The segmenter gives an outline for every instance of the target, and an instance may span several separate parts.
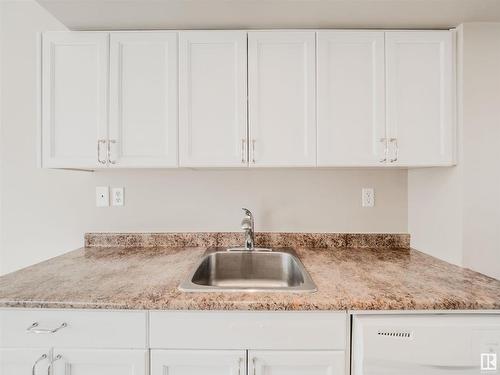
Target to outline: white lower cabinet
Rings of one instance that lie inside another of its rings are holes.
[[[53,371],[52,375],[148,375],[148,350],[85,350],[61,349],[55,348],[53,354]]]
[[[0,375],[7,375],[39,374],[58,375],[149,375],[148,350],[105,350],[101,349],[91,350],[69,349],[38,349],[16,348],[2,348],[0,352]]]
[[[151,375],[237,375],[345,375],[345,357],[343,351],[280,351],[268,350],[264,351],[252,350],[248,351],[242,350],[151,350]]]
[[[215,375],[244,375],[246,368],[246,351],[242,350],[151,350],[151,375]]]
[[[343,351],[248,351],[249,375],[338,375],[345,374],[345,356]]]
[[[46,374],[48,369],[50,352],[47,350],[40,349],[12,348],[7,349],[3,347],[0,351],[0,375],[13,375],[30,374],[35,375],[39,373]]]

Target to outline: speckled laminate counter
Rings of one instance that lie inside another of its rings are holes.
[[[147,247],[98,247],[80,249],[24,269],[0,278],[0,307],[130,309],[265,310],[353,310],[500,309],[500,281],[485,276],[478,273],[449,264],[414,250],[405,249],[339,248],[318,248],[296,247],[296,251],[318,287],[318,292],[299,294],[275,293],[181,293],[177,287],[206,249],[199,247],[169,248]]]

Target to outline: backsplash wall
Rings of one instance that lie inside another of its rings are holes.
[[[92,178],[95,184],[125,187],[125,207],[93,208],[94,219],[88,229],[94,231],[238,231],[243,214],[241,207],[246,207],[254,211],[257,231],[315,232],[405,232],[407,228],[406,190],[406,171],[378,170],[297,170],[269,169],[265,170],[220,170],[122,171],[96,172]],[[376,203],[374,208],[361,208],[361,187],[375,187]]]
[[[36,31],[60,30],[65,28],[35,2],[31,1],[1,3],[1,91],[1,182],[0,273],[5,273],[63,253],[83,245],[84,232],[199,231],[238,231],[242,215],[241,207],[246,206],[254,211],[257,231],[344,232],[407,232],[407,172],[403,170],[302,169],[298,170],[169,170],[105,171],[95,173],[37,169],[36,164]],[[95,208],[95,186],[125,187],[125,207]],[[364,186],[375,188],[376,203],[374,208],[361,208],[361,190]]]

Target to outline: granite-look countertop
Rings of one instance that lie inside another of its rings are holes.
[[[452,265],[417,251],[408,249],[370,248],[322,248],[296,247],[295,250],[317,285],[318,291],[314,293],[186,293],[178,290],[178,286],[206,250],[201,247],[168,248],[156,247],[130,247],[89,247],[80,249],[4,276],[0,278],[0,307],[57,308],[217,310],[357,310],[500,309],[500,281],[469,270]]]

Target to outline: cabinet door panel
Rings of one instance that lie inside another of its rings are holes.
[[[315,105],[315,32],[290,32],[252,32],[248,33],[249,117],[250,151],[250,166],[316,166],[316,128]]]
[[[237,350],[233,351],[215,350],[151,350],[151,375],[201,375],[241,375],[245,374],[246,364],[246,352]]]
[[[55,375],[146,375],[148,372],[148,352],[144,350],[80,350],[54,349],[54,358],[61,354],[61,359],[54,361]]]
[[[420,32],[386,32],[387,106],[388,134],[394,140],[389,144],[391,158],[398,159],[394,164],[409,165],[440,165],[453,163],[454,128],[453,63],[452,33],[448,31],[424,31]]]
[[[46,374],[49,363],[48,361],[49,351],[45,351],[40,349],[0,349],[0,375],[11,375],[32,374],[32,372],[34,367],[35,374]]]
[[[343,351],[249,351],[248,356],[250,370],[252,374],[259,375],[345,375],[345,356]]]
[[[186,167],[196,167],[241,166],[247,163],[246,151],[247,137],[247,73],[246,32],[238,31],[190,31],[180,33],[180,115],[179,119],[180,165]]]
[[[43,35],[42,48],[42,163],[44,167],[79,168],[94,168],[102,165],[98,163],[97,146],[98,139],[105,139],[107,135],[107,98],[108,76],[108,33],[67,32],[50,32]],[[101,156],[104,160],[104,149]]]
[[[380,165],[379,159],[383,158],[384,144],[380,139],[385,137],[385,89],[384,66],[384,32],[363,32],[325,31],[318,32],[317,73],[318,93],[317,97],[318,117],[318,166],[351,166]]]
[[[110,108],[110,159],[118,167],[173,167],[177,165],[177,126],[178,118],[177,67],[177,32],[143,32],[141,33],[111,33],[111,56],[110,85],[111,89]]]

